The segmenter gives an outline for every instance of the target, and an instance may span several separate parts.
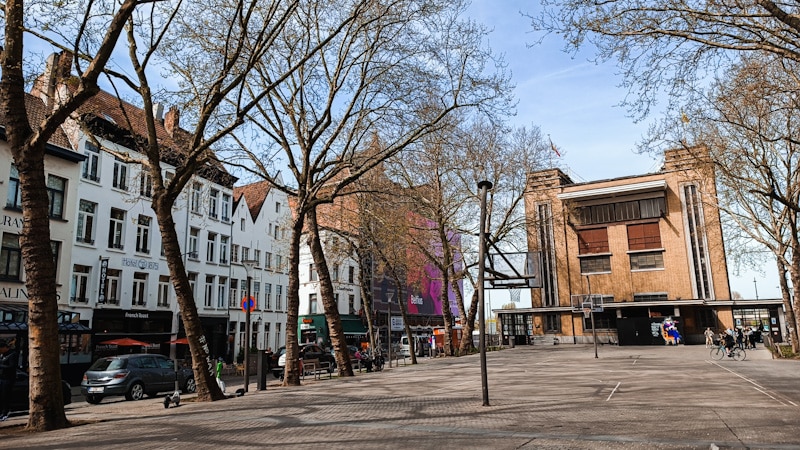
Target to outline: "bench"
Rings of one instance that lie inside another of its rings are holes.
[[[322,362],[318,359],[309,359],[301,361],[302,366],[301,375],[302,379],[307,375],[312,375],[316,379],[321,379],[322,374],[327,374],[329,377],[329,379],[333,377],[330,368],[330,363],[326,362]]]

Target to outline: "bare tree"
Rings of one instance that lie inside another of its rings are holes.
[[[259,161],[273,161],[277,154],[286,161],[290,175],[286,184],[275,184],[294,198],[292,232],[290,244],[290,278],[288,295],[286,371],[285,385],[299,385],[297,334],[299,280],[298,276],[299,244],[306,223],[310,229],[315,226],[314,211],[320,204],[329,203],[338,196],[352,192],[349,187],[364,174],[387,158],[416,144],[420,138],[438,129],[442,120],[460,109],[477,108],[489,110],[507,108],[506,79],[504,73],[489,71],[492,56],[484,47],[485,29],[459,19],[464,7],[463,2],[402,0],[386,4],[359,0],[343,1],[313,1],[298,7],[299,19],[292,23],[294,33],[288,34],[261,67],[262,84],[252,84],[252,90],[261,91],[264,84],[274,84],[274,70],[294,61],[310,47],[318,45],[319,37],[338,24],[347,22],[347,28],[316,57],[308,60],[259,104],[258,114],[253,114],[254,131],[264,136],[269,146],[260,153],[250,152],[256,162],[259,175],[271,180],[270,166]],[[311,245],[312,253],[318,272],[324,309],[341,374],[353,373],[343,352],[346,347],[330,279],[320,246]],[[384,144],[374,152],[364,151],[375,135],[379,135]]]
[[[58,340],[56,275],[50,240],[47,188],[44,167],[45,145],[70,114],[99,90],[98,79],[108,62],[125,24],[136,8],[150,1],[127,0],[117,4],[91,4],[63,8],[69,15],[69,21],[49,23],[43,20],[60,20],[64,18],[58,11],[58,5],[36,4],[28,8],[22,0],[10,0],[4,3],[4,46],[0,63],[2,74],[0,85],[0,112],[4,117],[5,134],[19,172],[24,222],[20,242],[26,276],[26,285],[29,302],[29,348],[30,412],[27,428],[34,431],[54,430],[68,426],[61,394],[61,377]],[[24,41],[28,38],[38,38],[59,48],[72,50],[77,57],[66,62],[74,66],[78,75],[70,80],[75,88],[71,96],[60,102],[48,101],[48,112],[42,121],[33,125],[27,111],[25,98],[27,58]],[[95,36],[86,32],[101,24],[103,31]]]
[[[783,61],[776,57],[751,55],[718,77],[709,89],[696,93],[695,98],[704,100],[684,105],[679,115],[667,117],[653,134],[671,145],[682,145],[694,153],[697,160],[707,162],[715,172],[718,184],[718,206],[737,235],[758,243],[769,250],[776,260],[780,274],[788,273],[792,281],[793,293],[789,289],[784,276],[781,285],[794,352],[798,351],[797,318],[800,275],[797,219],[800,202],[800,171],[797,164],[800,157],[800,143],[795,136],[800,117],[797,74],[800,63]],[[703,143],[700,147],[689,146],[687,142]]]
[[[707,77],[722,68],[736,63],[738,53],[760,53],[791,61],[800,61],[800,22],[797,5],[790,2],[774,2],[770,0],[758,0],[754,2],[703,2],[660,0],[645,2],[634,0],[613,0],[598,3],[590,0],[542,0],[542,11],[531,18],[532,28],[537,31],[556,34],[563,37],[567,50],[576,50],[588,43],[595,45],[600,60],[617,59],[621,67],[625,85],[632,93],[623,102],[642,117],[647,114],[652,103],[662,96],[665,88],[673,98],[685,95],[688,87],[704,83]]]

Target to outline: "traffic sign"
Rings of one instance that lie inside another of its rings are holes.
[[[246,296],[242,300],[241,307],[244,312],[247,312],[248,306],[251,313],[252,312],[256,309],[256,301],[254,297],[250,295],[249,300]]]

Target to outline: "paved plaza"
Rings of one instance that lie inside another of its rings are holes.
[[[634,347],[599,346],[597,360],[592,346],[564,344],[556,346],[520,347],[487,353],[489,406],[483,406],[479,356],[425,359],[419,365],[394,367],[381,373],[360,373],[355,378],[307,381],[300,387],[284,388],[271,384],[266,391],[255,391],[255,379],[247,396],[210,403],[184,402],[180,407],[164,409],[160,398],[131,402],[111,397],[99,405],[88,405],[79,398],[66,410],[70,420],[87,424],[53,432],[30,434],[20,431],[27,417],[18,415],[0,426],[0,448],[73,449],[81,448],[194,449],[298,448],[433,449],[653,449],[800,448],[800,361],[773,360],[765,348],[749,351],[747,361],[711,361],[704,346]],[[234,380],[229,380],[229,393],[237,388]]]

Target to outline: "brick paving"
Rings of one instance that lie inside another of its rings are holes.
[[[178,408],[164,409],[160,398],[129,402],[112,397],[95,406],[78,400],[67,408],[68,418],[88,424],[46,433],[31,434],[19,432],[27,417],[19,415],[0,425],[0,448],[70,449],[74,448],[201,449],[293,448],[446,449],[540,449],[600,448],[604,449],[745,448],[800,449],[800,391],[796,390],[800,361],[774,360],[764,348],[748,352],[747,361],[710,361],[704,346],[652,347],[600,346],[597,360],[592,346],[563,344],[556,346],[517,347],[487,354],[489,406],[483,406],[479,357],[421,359],[421,365],[396,367],[381,373],[362,373],[347,379],[306,380],[301,387],[280,387],[273,377],[266,391],[257,391],[254,379],[246,396],[211,403],[185,402]],[[228,377],[228,393],[241,386],[241,379]]]

